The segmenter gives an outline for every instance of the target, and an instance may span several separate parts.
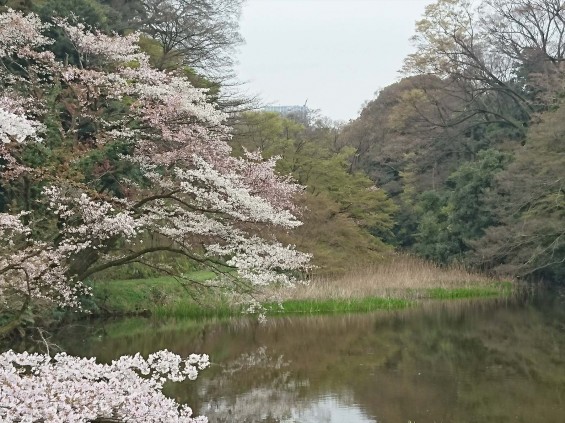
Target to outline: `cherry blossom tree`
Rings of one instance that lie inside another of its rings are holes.
[[[0,16],[0,192],[5,199],[0,204],[0,314],[12,316],[12,320],[0,328],[0,336],[14,329],[32,304],[39,303],[80,308],[80,297],[89,293],[83,282],[94,274],[119,266],[145,262],[151,255],[165,253],[216,271],[236,287],[253,288],[271,283],[292,284],[294,276],[308,267],[309,256],[276,241],[275,233],[300,226],[292,200],[301,187],[274,172],[275,159],[264,161],[259,152],[247,152],[243,158],[231,155],[229,128],[223,124],[225,116],[208,101],[205,90],[194,88],[180,70],[173,72],[154,69],[137,45],[138,34],[123,36],[104,34],[81,24],[59,19],[51,27],[35,16],[9,10]],[[194,375],[194,367],[205,368],[206,358],[189,358],[180,371],[180,358],[164,353],[158,358],[125,357],[108,366],[64,355],[49,357],[8,352],[0,355],[0,418],[4,421],[85,421],[114,418],[120,421],[193,422],[189,408],[182,409],[159,393],[165,378],[177,380]],[[58,61],[49,49],[53,41],[45,35],[50,28],[64,33],[74,47],[73,60]],[[160,269],[174,274],[174,267]],[[146,376],[151,368],[157,377]]]
[[[259,153],[247,153],[245,157],[231,156],[229,128],[221,124],[226,116],[207,101],[205,90],[193,88],[181,72],[166,72],[154,69],[136,44],[137,34],[127,36],[107,35],[64,20],[57,20],[58,29],[65,33],[76,50],[76,66],[57,61],[48,49],[51,40],[43,35],[47,25],[34,16],[10,11],[0,17],[0,52],[2,85],[0,93],[0,131],[3,185],[15,188],[26,184],[35,186],[36,195],[25,199],[14,196],[1,216],[3,239],[0,263],[0,302],[16,293],[27,299],[39,298],[55,300],[58,304],[76,306],[85,279],[106,269],[144,260],[153,253],[165,252],[219,271],[226,266],[238,271],[234,282],[254,286],[270,283],[293,283],[288,273],[303,270],[309,257],[277,242],[268,228],[292,229],[300,224],[294,214],[292,198],[302,188],[274,172],[275,160],[263,161]],[[112,188],[100,183],[100,173],[113,177]],[[158,244],[146,245],[143,234],[159,239]],[[30,151],[37,151],[41,146],[40,159],[29,160]],[[88,176],[84,170],[85,161],[94,170]],[[119,151],[112,160],[106,155],[110,151]],[[130,173],[118,171],[120,166],[127,166]]]

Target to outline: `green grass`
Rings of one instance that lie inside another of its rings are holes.
[[[97,282],[92,284],[94,301],[102,312],[118,314],[133,314],[146,310],[158,317],[197,318],[209,318],[213,317],[222,318],[242,315],[243,307],[230,305],[226,300],[217,295],[212,298],[203,298],[201,302],[196,302],[176,279],[169,277],[156,278]],[[405,308],[413,303],[406,300],[375,297],[368,297],[360,299],[331,299],[323,300],[303,299],[283,301],[281,309],[278,303],[269,303],[263,304],[269,315],[294,314],[310,314],[364,312]],[[215,276],[210,272],[194,272],[189,275],[193,280],[204,281]]]
[[[122,280],[102,281],[92,282],[93,299],[100,310],[115,313],[133,313],[137,311],[148,310],[152,311],[163,306],[169,306],[194,301],[183,284],[173,277],[158,277],[154,278]],[[195,271],[185,276],[197,282],[202,282],[214,278],[214,273],[207,271]]]
[[[204,318],[225,318],[243,315],[243,306],[230,304],[227,295],[223,295],[221,291],[203,292],[196,301],[179,281],[171,277],[159,277],[155,278],[93,282],[93,312],[101,314],[128,315],[148,312],[158,317],[199,319]],[[447,300],[474,298],[501,297],[510,295],[513,289],[512,282],[499,282],[491,285],[460,288],[432,288],[398,293],[398,298],[388,298],[369,296],[363,298],[295,299],[283,301],[282,306],[274,302],[263,304],[269,315],[351,313],[400,309],[408,307],[416,303],[418,299]],[[213,272],[199,271],[185,275],[196,282],[203,282],[214,277]]]
[[[455,299],[474,298],[505,296],[509,295],[511,293],[512,287],[510,282],[500,282],[494,285],[485,287],[448,288],[433,288],[427,289],[423,295],[425,298],[443,300]]]
[[[269,315],[286,314],[318,314],[341,313],[366,312],[381,310],[402,309],[414,304],[406,300],[390,298],[370,297],[366,298],[314,300],[305,299],[291,300],[284,301],[281,308],[277,303],[268,303],[264,305]]]

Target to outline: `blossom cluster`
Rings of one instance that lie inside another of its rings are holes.
[[[47,28],[47,24],[41,22],[38,16],[33,14],[25,15],[10,9],[6,13],[0,14],[0,58],[14,54],[23,47],[28,48],[35,48],[50,43],[50,40],[42,34],[43,30]]]
[[[134,219],[131,211],[118,210],[111,204],[105,201],[98,201],[89,197],[86,193],[63,192],[59,187],[51,186],[43,188],[43,193],[48,201],[47,206],[58,218],[65,229],[61,234],[61,239],[58,244],[58,250],[63,251],[72,251],[77,252],[89,248],[99,248],[110,238],[118,236],[127,240],[136,236],[143,223],[143,219]]]
[[[66,19],[55,19],[56,24],[65,32],[77,51],[83,58],[91,56],[100,57],[109,61],[124,62],[135,61],[144,58],[144,55],[140,53],[137,43],[139,39],[139,33],[133,33],[126,36],[111,35],[107,35],[97,30],[89,31],[84,24],[79,22],[72,25]]]
[[[195,380],[199,371],[209,366],[209,359],[207,355],[192,354],[185,359],[164,349],[152,354],[146,360],[138,354],[131,356],[123,356],[109,364],[98,364],[94,358],[80,358],[61,353],[52,358],[48,355],[9,352],[0,353],[0,420],[6,423],[38,422],[53,423],[59,422],[74,423],[84,423],[96,420],[109,419],[126,422],[163,423],[207,423],[206,417],[194,417],[190,406],[181,406],[161,392],[165,381],[179,382],[186,379]]]
[[[71,282],[66,274],[65,263],[69,255],[65,250],[64,246],[57,246],[33,239],[31,228],[22,222],[27,213],[15,215],[0,213],[0,275],[0,310],[14,304],[14,296],[37,300],[39,299],[54,302],[62,306],[80,307],[79,296],[88,292],[87,288],[78,282]]]
[[[39,141],[38,130],[42,126],[37,122],[26,117],[26,116],[13,113],[0,107],[0,142],[7,144],[13,141],[20,143],[26,140],[32,140]]]

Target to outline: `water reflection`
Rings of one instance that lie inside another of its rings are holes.
[[[363,315],[282,318],[269,320],[265,326],[250,318],[218,322],[157,321],[134,319],[87,328],[91,335],[78,341],[86,328],[79,328],[75,333],[59,334],[59,343],[72,353],[98,356],[107,361],[118,355],[140,351],[145,354],[164,348],[183,354],[200,351],[210,354],[214,364],[195,382],[167,386],[167,393],[180,401],[185,401],[215,422],[275,422],[279,423],[342,422],[562,422],[565,411],[565,305],[560,301],[513,302],[493,301],[435,303],[411,310]]]
[[[345,402],[343,397],[327,396],[306,404],[301,408],[293,409],[292,416],[287,422],[290,423],[315,423],[319,422],[328,423],[355,422],[363,423],[376,422],[376,420],[369,418],[363,414],[363,410],[358,404]]]

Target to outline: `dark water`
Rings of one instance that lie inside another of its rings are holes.
[[[57,335],[59,345],[71,353],[98,357],[103,360],[140,351],[145,354],[165,348],[183,355],[193,352],[207,352],[214,364],[197,381],[168,385],[166,393],[190,405],[213,422],[343,423],[388,422],[565,422],[565,299],[554,295],[553,300],[456,302],[430,304],[409,310],[366,315],[273,318],[263,326],[250,318],[219,322],[156,321],[141,319],[129,319],[118,322],[75,327]]]

